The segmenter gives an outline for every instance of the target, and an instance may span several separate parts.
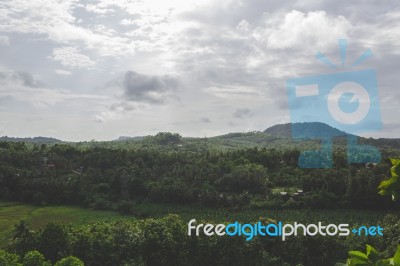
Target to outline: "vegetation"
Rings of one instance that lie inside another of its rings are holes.
[[[351,251],[347,254],[349,254],[349,259],[345,262],[347,263],[338,263],[334,266],[354,266],[361,265],[382,266],[388,266],[393,265],[397,266],[400,265],[400,246],[398,246],[396,252],[392,258],[386,259],[382,259],[380,255],[377,250],[373,247],[369,245],[366,245],[366,252],[364,253],[360,251]]]
[[[391,195],[393,200],[395,201],[399,198],[400,194],[400,182],[399,178],[400,174],[400,159],[391,159],[392,165],[393,165],[391,169],[391,177],[387,180],[382,181],[379,186],[378,189],[380,189],[379,194],[384,196],[389,195]]]
[[[393,146],[382,150],[383,160],[377,164],[347,164],[344,139],[336,139],[334,153],[334,169],[299,169],[297,163],[301,151],[316,148],[320,145],[316,140],[305,140],[297,142],[277,136],[280,128],[275,128],[272,133],[257,132],[237,133],[206,139],[183,138],[178,134],[163,132],[157,135],[111,142],[53,143],[0,142],[0,215],[5,218],[0,220],[2,252],[0,258],[8,265],[103,265],[332,265],[336,262],[345,260],[347,250],[359,250],[368,243],[370,247],[366,254],[369,263],[384,263],[382,259],[392,257],[399,242],[399,205],[388,197],[381,197],[377,192],[378,185],[382,195],[398,196],[398,161],[387,158],[400,156],[397,144],[383,140],[358,139],[365,144],[379,143],[380,147]],[[386,230],[383,237],[357,236],[341,237],[294,237],[284,242],[277,238],[256,237],[250,242],[241,237],[187,237],[187,220],[194,218],[204,222],[223,223],[238,221],[253,222],[261,220],[309,223],[313,222],[338,223],[345,222],[354,225],[380,225]],[[370,258],[376,250],[381,250],[379,260]],[[354,264],[356,253],[351,251],[349,260]],[[385,179],[391,171],[393,178]]]
[[[394,258],[385,259],[381,259],[376,249],[370,245],[366,244],[366,253],[358,251],[349,251],[349,259],[344,263],[337,263],[336,266],[347,265],[347,266],[366,265],[380,266],[391,265],[400,265],[400,246],[397,242],[397,249],[393,257]],[[378,188],[380,190],[379,194],[383,196],[391,195],[394,202],[397,200],[400,193],[400,187],[398,178],[400,173],[400,159],[393,159],[393,158],[389,160],[392,162],[391,177],[387,180],[382,181]]]
[[[179,205],[173,204],[141,203],[134,206],[134,214],[130,215],[122,215],[113,211],[108,211],[92,210],[80,207],[64,206],[50,206],[30,205],[12,202],[0,202],[0,247],[5,247],[11,243],[13,238],[14,226],[22,220],[29,224],[32,230],[36,231],[43,228],[50,222],[66,225],[74,225],[72,226],[91,224],[97,222],[111,222],[121,220],[128,221],[136,219],[151,218],[159,219],[171,214],[177,214],[184,221],[188,221],[193,218],[195,218],[200,221],[206,221],[216,223],[225,223],[231,221],[247,222],[256,221],[261,217],[265,217],[277,221],[291,222],[300,221],[304,223],[316,223],[320,221],[326,223],[341,223],[345,221],[351,224],[363,223],[367,225],[377,225],[387,213],[386,211],[344,210],[320,210],[316,211],[303,209],[299,210],[294,209],[276,210],[250,209],[235,210],[223,208],[209,208],[198,206]],[[400,212],[390,212],[395,217],[400,217]]]
[[[50,261],[46,260],[44,256],[39,252],[37,251],[29,251],[22,257],[14,253],[7,252],[3,250],[0,250],[0,265],[3,266],[51,266],[53,265]],[[79,259],[73,256],[70,256],[63,258],[55,263],[54,266],[84,266],[84,263]]]
[[[132,213],[135,204],[143,202],[186,204],[208,207],[277,209],[284,208],[321,208],[325,209],[346,208],[379,209],[397,207],[391,201],[376,194],[376,188],[387,174],[390,164],[388,159],[373,167],[367,167],[363,164],[357,165],[347,165],[344,152],[339,150],[335,152],[335,169],[300,169],[296,166],[300,150],[281,150],[261,148],[241,149],[224,152],[218,151],[200,151],[174,150],[175,144],[168,150],[137,149],[131,150],[96,147],[81,149],[69,144],[56,144],[50,147],[44,145],[28,147],[23,143],[6,143],[0,143],[0,199],[45,205],[50,204],[73,204],[95,209],[119,210],[124,213]],[[301,193],[290,193],[285,196],[274,192],[275,187],[284,187],[297,188]],[[180,140],[172,136],[173,144]]]
[[[15,241],[9,246],[8,251],[21,257],[29,251],[37,250],[53,263],[67,256],[74,256],[80,259],[87,265],[117,265],[202,265],[206,264],[217,265],[334,265],[336,261],[342,260],[348,249],[358,249],[368,242],[382,250],[381,256],[394,255],[393,248],[386,245],[399,238],[398,231],[400,227],[398,216],[387,216],[379,222],[386,230],[384,238],[365,237],[307,237],[301,236],[290,238],[286,241],[271,237],[256,237],[250,241],[246,241],[244,237],[224,237],[199,235],[199,237],[187,235],[187,222],[176,215],[168,215],[162,218],[154,218],[109,222],[101,222],[87,225],[71,226],[50,223],[44,228],[34,231],[30,229],[29,224],[21,223],[15,226]]]
[[[103,221],[110,221],[130,219],[133,217],[123,216],[113,211],[96,211],[80,207],[64,206],[50,206],[30,205],[13,202],[8,202],[0,201],[0,247],[4,247],[11,243],[13,236],[14,225],[23,220],[31,225],[32,229],[37,230],[46,226],[50,222],[74,225],[80,225]]]

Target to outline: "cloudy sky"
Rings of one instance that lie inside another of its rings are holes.
[[[196,1],[192,0],[144,0],[140,1],[116,0],[1,0],[0,6],[0,135],[20,137],[27,136],[50,136],[66,140],[110,140],[122,135],[132,136],[154,134],[160,131],[178,132],[185,136],[211,136],[229,132],[262,130],[277,123],[290,122],[285,83],[288,78],[334,73],[344,70],[330,68],[315,59],[317,51],[327,54],[333,63],[340,63],[338,39],[348,39],[348,62],[344,71],[350,71],[350,65],[368,48],[372,50],[373,56],[352,70],[375,69],[377,74],[379,94],[384,127],[381,131],[363,135],[378,137],[400,137],[399,105],[400,101],[400,77],[398,73],[400,61],[400,7],[397,1],[376,1],[257,0]]]

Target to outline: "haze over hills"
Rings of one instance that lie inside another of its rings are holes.
[[[134,140],[141,140],[146,136],[120,136],[119,138],[114,141],[119,141]]]
[[[26,137],[22,138],[14,137],[2,136],[1,138],[0,136],[0,141],[17,142],[24,142],[38,144],[50,144],[61,143],[64,141],[55,138],[49,137],[44,137],[40,136],[36,137]]]

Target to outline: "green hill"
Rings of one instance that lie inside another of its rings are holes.
[[[183,137],[176,133],[163,132],[159,133],[154,136],[124,136],[112,141],[98,141],[68,142],[71,145],[83,148],[90,147],[98,147],[134,149],[179,150],[197,151],[206,150],[227,150],[258,147],[285,149],[301,149],[299,150],[318,148],[320,138],[325,137],[332,137],[336,145],[346,145],[347,141],[346,137],[352,134],[347,133],[326,124],[318,122],[292,123],[273,125],[262,132],[258,131],[244,132],[235,132],[207,138]],[[359,142],[377,147],[386,150],[400,149],[400,139],[390,139],[384,138],[376,139],[359,137]],[[45,144],[51,145],[67,143],[54,138],[41,137],[27,138],[0,137],[0,141],[9,142],[23,142],[40,145]],[[292,139],[292,130],[296,131],[296,139]]]
[[[265,130],[264,133],[283,138],[292,138],[292,131],[296,131],[297,133],[296,137],[302,137],[306,138],[311,136],[320,137],[331,137],[346,136],[350,134],[342,131],[328,125],[324,123],[318,122],[305,122],[303,123],[296,123],[292,124],[292,123],[281,124],[275,125]]]

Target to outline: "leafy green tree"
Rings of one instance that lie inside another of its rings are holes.
[[[41,232],[38,242],[38,250],[42,252],[45,256],[47,258],[54,262],[55,261],[61,258],[66,254],[68,254],[68,235],[66,231],[62,225],[57,224],[53,223],[49,223]]]
[[[0,250],[0,266],[22,266],[22,264],[20,262],[19,264],[20,258],[17,254],[10,253],[3,250]]]
[[[14,227],[14,232],[13,239],[15,242],[13,246],[13,251],[14,251],[18,254],[24,254],[30,250],[34,245],[35,241],[33,233],[30,229],[30,226],[26,221],[22,220],[18,222],[20,223],[15,224]]]
[[[84,266],[84,263],[79,259],[73,256],[69,256],[67,257],[62,259],[54,264],[54,266]]]
[[[188,263],[187,244],[188,238],[186,234],[185,225],[177,215],[169,215],[161,219],[149,219],[140,223],[144,237],[142,255],[146,265],[187,265]]]
[[[47,262],[45,258],[40,252],[36,251],[28,251],[30,252],[26,253],[22,261],[23,266],[51,266],[51,264],[48,260]]]
[[[164,132],[160,132],[154,136],[154,140],[157,141],[155,142],[161,145],[172,144],[177,143],[181,140],[182,136],[177,133]]]

